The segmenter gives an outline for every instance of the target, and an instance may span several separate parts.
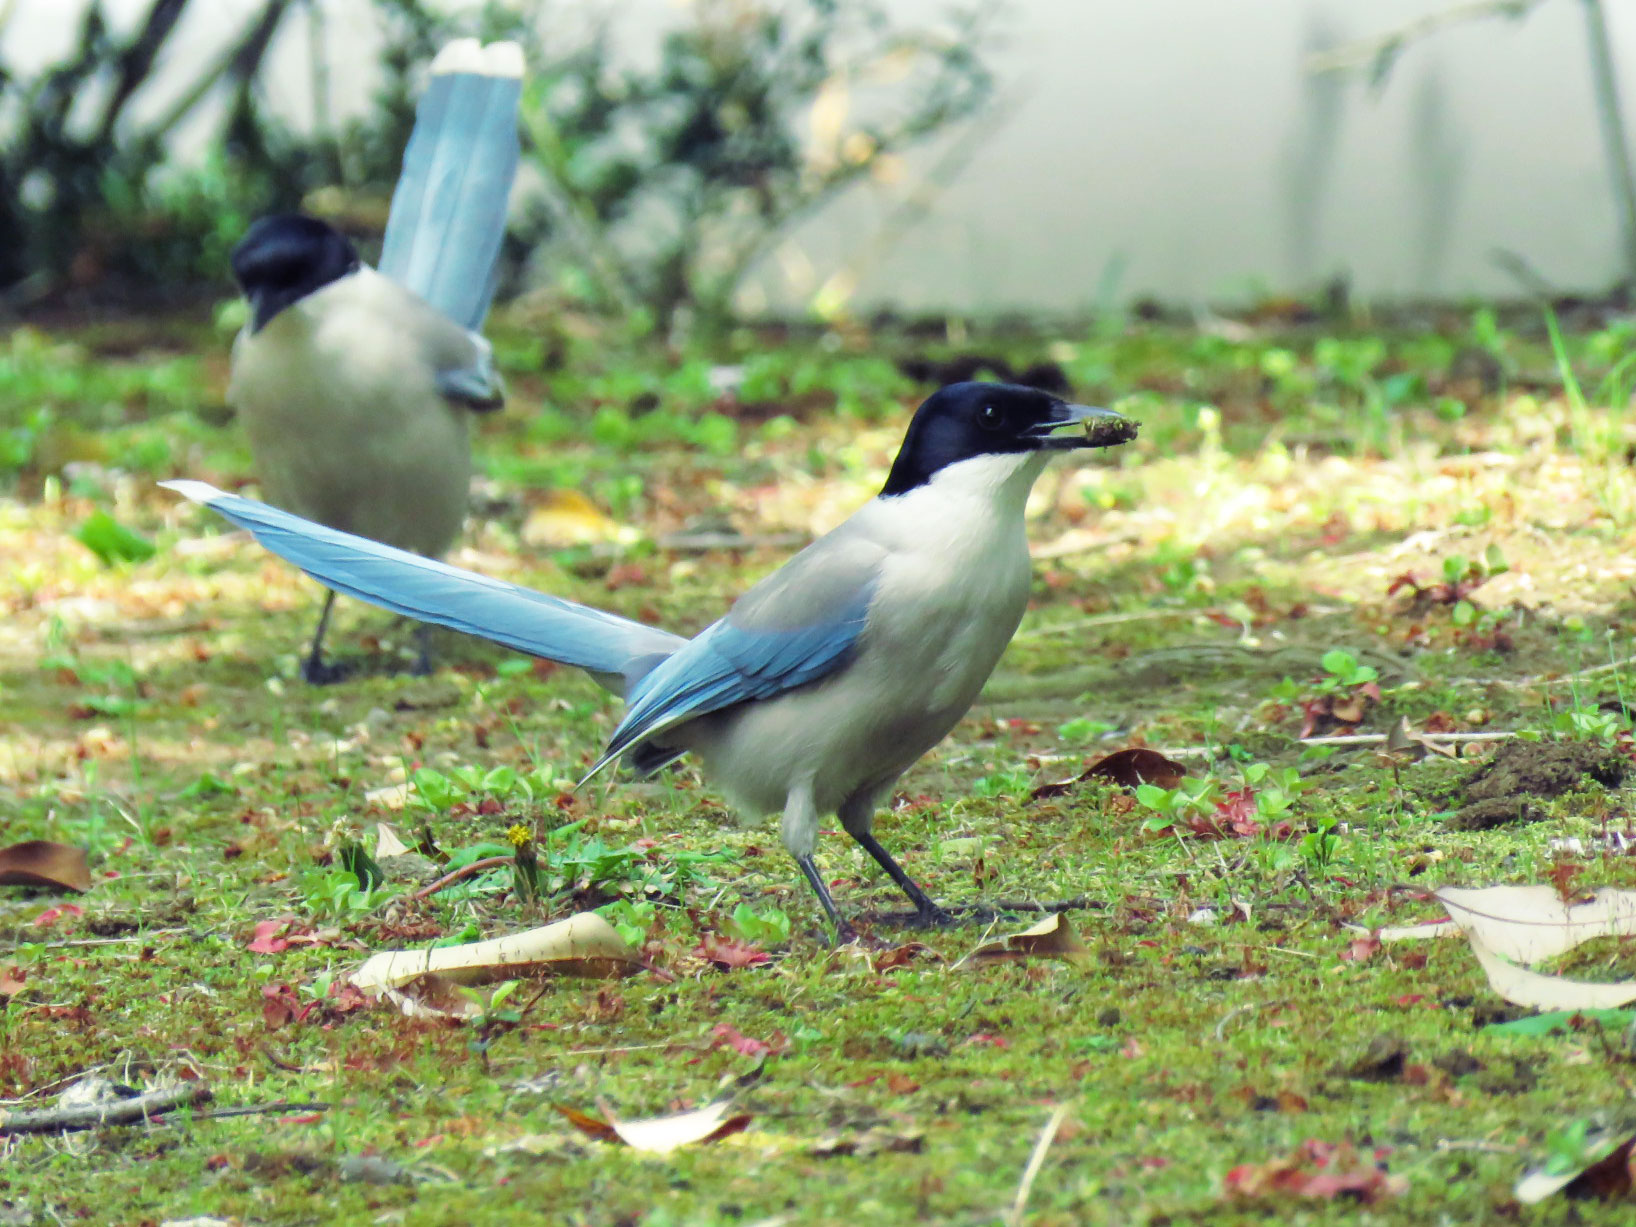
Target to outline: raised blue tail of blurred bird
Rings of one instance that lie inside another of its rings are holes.
[[[431,63],[431,79],[421,100],[392,201],[378,270],[413,291],[465,328],[480,330],[494,294],[509,197],[519,158],[517,115],[524,65],[521,47],[509,42],[481,46],[474,38],[448,43]]]

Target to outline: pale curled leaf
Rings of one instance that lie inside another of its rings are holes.
[[[730,1096],[691,1110],[659,1117],[636,1120],[622,1120],[613,1113],[606,1102],[598,1100],[602,1120],[566,1105],[555,1105],[557,1111],[584,1133],[600,1140],[611,1141],[617,1138],[636,1151],[664,1155],[686,1145],[712,1141],[744,1129],[752,1118],[747,1114],[729,1115],[733,1100]]]
[[[476,943],[422,950],[382,952],[369,959],[349,977],[354,985],[370,995],[388,997],[407,1014],[474,1018],[481,1008],[456,991],[458,987],[552,974],[606,979],[629,974],[639,969],[635,955],[608,922],[595,913],[582,913],[553,924]]]
[[[383,822],[377,824],[377,843],[374,855],[377,860],[408,854],[411,850],[390,826]]]
[[[954,965],[954,970],[1001,961],[1013,961],[1038,957],[1053,957],[1075,962],[1088,958],[1089,952],[1062,913],[1055,913],[1027,930],[983,943]]]
[[[1535,972],[1506,961],[1491,949],[1474,933],[1467,934],[1473,952],[1486,974],[1491,988],[1501,997],[1514,1004],[1542,1010],[1575,1010],[1614,1009],[1636,1000],[1636,982],[1614,983],[1585,982]]]
[[[1636,935],[1636,891],[1601,887],[1588,902],[1565,904],[1553,886],[1539,884],[1482,888],[1443,887],[1434,896],[1448,908],[1451,919],[1475,941],[1480,939],[1487,949],[1514,962],[1531,965],[1556,956],[1596,937]]]
[[[81,848],[45,840],[30,840],[0,848],[0,886],[12,885],[70,889],[79,892],[89,891],[93,885],[89,870],[86,852]]]
[[[1584,1138],[1577,1161],[1569,1163],[1553,1162],[1526,1172],[1515,1185],[1514,1196],[1523,1205],[1536,1204],[1564,1190],[1570,1196],[1589,1196],[1604,1200],[1618,1200],[1629,1196],[1632,1185],[1631,1159],[1636,1137],[1627,1129],[1604,1129],[1589,1133]]]

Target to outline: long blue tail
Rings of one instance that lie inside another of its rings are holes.
[[[201,481],[179,480],[160,484],[214,510],[255,537],[259,543],[334,590],[400,614],[494,641],[522,652],[587,670],[601,683],[620,694],[689,641],[644,624],[495,579],[321,525],[263,503],[223,492]]]
[[[378,270],[420,295],[461,326],[480,331],[494,292],[510,193],[519,157],[517,114],[524,63],[521,49],[516,43],[496,43],[483,48],[472,38],[445,45],[433,62],[430,81],[420,104],[391,206]]]

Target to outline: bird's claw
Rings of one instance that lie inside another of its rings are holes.
[[[319,658],[310,657],[303,662],[300,672],[303,681],[312,686],[325,686],[337,683],[350,676],[354,671],[354,666],[349,662],[326,662]]]

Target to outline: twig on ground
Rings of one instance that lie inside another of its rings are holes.
[[[489,870],[515,864],[515,858],[509,854],[481,859],[449,873],[412,893],[411,900],[422,901],[434,894],[464,879]]]
[[[1033,1149],[1020,1181],[1015,1198],[1005,1220],[1008,1227],[1021,1227],[1033,1185],[1042,1167],[1049,1148],[1072,1107],[1072,1102],[1059,1103],[1048,1119]]]
[[[1482,1153],[1512,1155],[1520,1153],[1520,1147],[1481,1140],[1466,1140],[1439,1138],[1436,1143],[1436,1149],[1440,1151],[1472,1151]]]
[[[1353,734],[1299,738],[1299,745],[1314,745],[1357,746],[1383,744],[1388,742],[1390,736],[1382,734]],[[1513,739],[1519,735],[1513,731],[1504,732],[1419,734],[1416,739],[1431,742],[1486,742]]]
[[[1223,1041],[1226,1027],[1235,1017],[1259,1011],[1264,1003],[1238,1005],[1227,1011],[1219,1021],[1214,1029],[1214,1037],[1217,1042]]]
[[[152,1091],[132,1097],[95,1103],[0,1114],[0,1137],[25,1133],[55,1133],[142,1122],[176,1108],[208,1102],[212,1097],[211,1089],[204,1084],[194,1083]]]
[[[89,939],[79,939],[40,943],[37,948],[44,949],[53,949],[100,946],[144,942],[160,937],[185,933],[187,929],[177,928],[151,931],[132,935]]]
[[[219,1119],[245,1116],[303,1112],[321,1112],[331,1110],[335,1106],[326,1102],[316,1102],[300,1103],[282,1101],[273,1103],[256,1105],[245,1105],[206,1110],[194,1113],[194,1119]]]

